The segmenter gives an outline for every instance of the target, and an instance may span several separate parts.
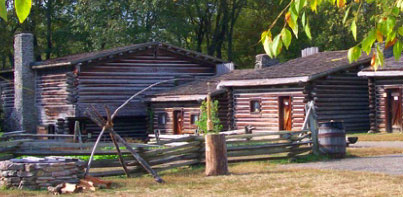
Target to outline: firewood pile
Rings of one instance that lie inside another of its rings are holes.
[[[110,189],[112,185],[112,182],[108,181],[101,180],[101,179],[89,176],[84,177],[86,178],[80,180],[80,182],[76,184],[70,183],[62,183],[54,187],[49,186],[48,189],[49,192],[55,195],[66,194],[76,193],[85,192],[93,192],[97,190],[98,189]]]

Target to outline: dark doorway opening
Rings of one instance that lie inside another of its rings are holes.
[[[174,121],[173,119],[174,125],[174,134],[182,134],[183,130],[183,112],[181,110],[177,110],[173,112]]]
[[[392,89],[387,89],[386,106],[385,104],[386,110],[387,133],[388,132],[402,132],[402,103],[402,90],[399,88],[396,88]]]
[[[280,97],[279,98],[279,130],[285,130],[289,131],[292,130],[292,112],[291,97],[289,96],[282,96]]]

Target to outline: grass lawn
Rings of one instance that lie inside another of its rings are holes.
[[[341,171],[302,169],[285,169],[278,165],[266,161],[262,162],[248,162],[229,165],[231,174],[227,176],[209,177],[204,177],[204,168],[200,167],[195,167],[169,171],[161,174],[166,183],[162,184],[157,184],[148,176],[137,178],[110,177],[105,179],[113,181],[117,184],[114,189],[106,190],[101,190],[91,193],[77,194],[68,196],[165,196],[278,196],[399,196],[403,195],[403,186],[402,177],[370,173]],[[40,191],[0,190],[0,196],[51,196],[45,191]]]
[[[403,133],[350,133],[352,134],[347,134],[348,137],[356,137],[360,138],[357,140],[362,141],[403,141]]]

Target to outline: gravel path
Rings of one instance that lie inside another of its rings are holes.
[[[398,155],[389,155],[369,157],[359,158],[352,158],[342,159],[327,161],[317,162],[298,164],[294,164],[284,165],[284,167],[289,168],[307,168],[330,169],[342,170],[361,171],[376,172],[383,173],[393,175],[403,175],[403,153]]]
[[[294,164],[284,165],[284,167],[289,168],[306,168],[329,169],[341,170],[362,171],[375,172],[388,174],[393,175],[403,175],[403,154],[396,155],[386,155],[369,157],[340,159],[327,161],[315,162],[299,164]],[[360,141],[355,144],[350,145],[350,147],[358,148],[375,147],[400,148],[403,148],[403,141],[382,141],[376,142],[364,141]]]
[[[378,147],[395,148],[403,148],[403,141],[359,141],[355,144],[351,144],[350,147],[358,148],[373,147]]]

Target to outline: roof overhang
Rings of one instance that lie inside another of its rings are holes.
[[[398,77],[403,76],[403,71],[385,71],[379,70],[381,71],[360,71],[358,74],[358,76],[363,77]]]
[[[195,94],[193,95],[159,95],[146,99],[146,101],[151,102],[164,102],[191,101],[201,101],[206,99],[207,98],[207,94]],[[211,93],[212,98],[213,97],[224,93],[228,91],[225,89],[217,89]]]
[[[170,96],[158,96],[153,98],[147,99],[147,101],[152,102],[165,102],[182,101],[196,101],[203,100],[208,96],[206,95],[174,95]]]
[[[250,86],[256,86],[273,85],[290,84],[294,84],[308,82],[310,78],[308,76],[304,76],[302,77],[297,77],[281,78],[263,79],[243,80],[235,80],[221,81],[217,86],[217,88],[226,87],[231,87]]]
[[[54,67],[60,67],[72,65],[74,64],[71,62],[65,62],[63,63],[50,64],[42,65],[37,65],[33,64],[32,67],[32,69],[40,69]]]

